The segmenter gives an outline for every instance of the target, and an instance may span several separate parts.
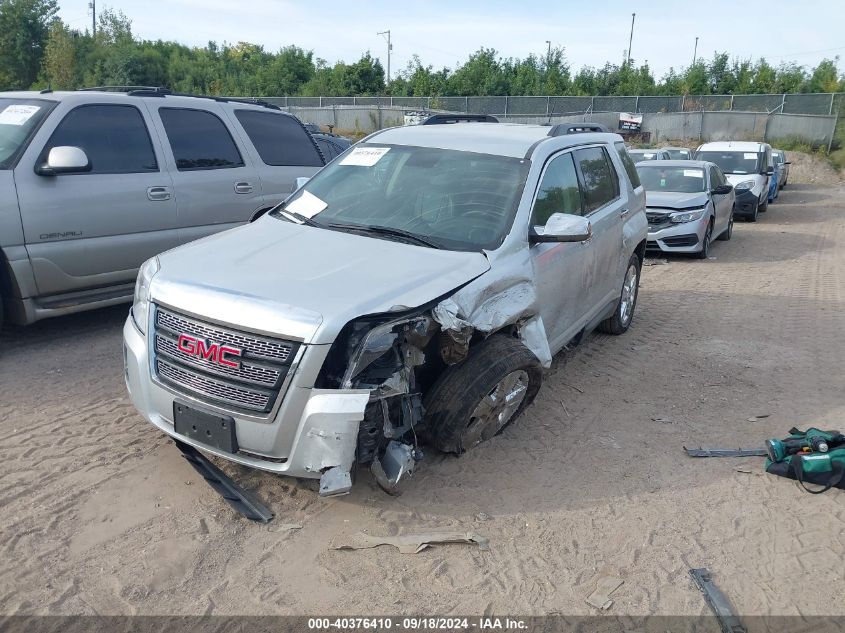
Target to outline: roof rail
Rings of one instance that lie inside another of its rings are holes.
[[[436,114],[427,118],[421,125],[446,124],[453,124],[461,122],[475,122],[498,123],[498,119],[490,115],[482,114]]]
[[[146,90],[150,91],[161,90],[167,90],[162,87],[140,86],[135,86],[107,85],[105,86],[100,86],[80,88],[77,91],[97,91],[120,92],[130,92],[138,90]]]
[[[571,134],[581,133],[600,132],[606,133],[610,131],[607,126],[599,123],[585,122],[579,123],[564,123],[553,125],[547,135],[553,137]]]
[[[174,96],[199,98],[213,100],[219,102],[232,102],[256,105],[270,109],[281,110],[280,107],[266,101],[257,98],[241,97],[227,97],[197,94],[176,92],[164,87],[134,86],[102,86],[100,87],[83,88],[79,91],[100,91],[123,92],[129,96],[148,97],[161,97]]]

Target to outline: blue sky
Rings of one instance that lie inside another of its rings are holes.
[[[632,49],[635,61],[647,60],[658,79],[671,67],[687,66],[692,60],[695,37],[699,37],[698,54],[710,58],[714,51],[726,51],[740,58],[765,56],[770,62],[792,61],[811,67],[826,56],[845,55],[845,3],[841,0],[709,0],[698,2],[660,0],[629,2],[613,0],[534,2],[524,0],[472,2],[433,0],[405,0],[358,2],[331,0],[296,1],[287,0],[98,0],[98,10],[106,6],[122,10],[132,20],[134,33],[141,38],[174,40],[191,45],[203,45],[210,40],[233,43],[245,41],[264,45],[270,51],[293,43],[332,63],[338,60],[353,61],[368,50],[386,64],[386,42],[375,32],[391,29],[393,44],[392,72],[402,69],[416,52],[426,64],[453,68],[481,46],[496,48],[502,55],[524,58],[531,53],[544,54],[547,40],[564,48],[568,59],[575,70],[583,65],[600,66],[609,60],[619,62],[628,43],[632,12],[637,12]],[[60,16],[73,27],[82,29],[89,25],[88,0],[60,0]]]

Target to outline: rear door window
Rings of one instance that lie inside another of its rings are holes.
[[[634,161],[631,158],[623,142],[614,143],[617,150],[624,168],[633,188],[636,189],[641,185],[639,175],[636,169]]]
[[[109,174],[151,172],[158,172],[158,165],[146,124],[140,112],[134,105],[104,105],[92,104],[77,107],[70,111],[59,124],[39,157],[39,164],[46,162],[49,152],[53,147],[66,146],[80,147],[87,155],[92,169],[84,174]]]
[[[228,129],[219,117],[208,111],[183,108],[160,108],[158,112],[163,124],[179,171],[234,168],[244,166],[244,161]]]
[[[243,127],[264,163],[271,166],[323,166],[324,162],[309,134],[299,122],[292,117],[281,114],[243,109],[237,109],[234,114]]]
[[[611,163],[606,150],[602,147],[591,147],[577,150],[575,156],[584,189],[584,213],[588,214],[602,207],[615,199],[619,196],[618,178],[615,170]]]
[[[559,213],[582,215],[582,204],[581,193],[572,154],[568,153],[553,158],[548,164],[542,178],[534,205],[532,220],[532,226],[544,226],[552,214]]]

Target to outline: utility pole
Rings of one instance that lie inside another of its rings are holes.
[[[89,0],[89,8],[92,14],[92,36],[96,37],[96,0]]]
[[[631,30],[629,40],[629,45],[628,49],[627,58],[628,66],[631,62],[631,50],[635,18],[636,13],[632,13],[632,19]]]
[[[550,59],[551,53],[551,42],[550,40],[546,40],[547,46],[548,44],[547,60]]]
[[[697,47],[699,39],[698,35],[695,39],[695,43],[693,59],[692,64],[694,66],[696,62],[697,54]]]
[[[387,79],[386,83],[390,83],[391,65],[391,56],[392,48],[391,37],[391,33],[390,29],[385,31],[376,33],[379,35],[386,36],[387,46]]]

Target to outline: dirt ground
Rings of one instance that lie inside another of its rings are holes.
[[[763,458],[690,460],[681,446],[755,446],[796,426],[845,427],[845,187],[802,183],[798,168],[781,196],[757,224],[737,223],[733,241],[715,243],[710,261],[669,258],[668,263],[646,267],[635,322],[624,337],[593,335],[575,350],[558,356],[534,405],[500,437],[460,459],[430,452],[403,497],[387,497],[364,472],[349,497],[318,499],[311,484],[228,465],[224,468],[268,503],[278,516],[268,527],[238,517],[189,467],[171,441],[135,414],[122,383],[121,330],[128,307],[103,310],[5,331],[0,345],[0,614],[45,614],[571,614],[597,613],[584,602],[601,574],[617,575],[626,581],[613,595],[612,614],[706,614],[709,610],[687,575],[689,567],[707,567],[741,614],[845,614],[845,492],[808,496],[790,481],[763,474]],[[491,539],[489,552],[464,544],[437,546],[414,556],[388,548],[338,552],[330,546],[361,531],[376,535],[413,533],[427,530],[473,530]]]

